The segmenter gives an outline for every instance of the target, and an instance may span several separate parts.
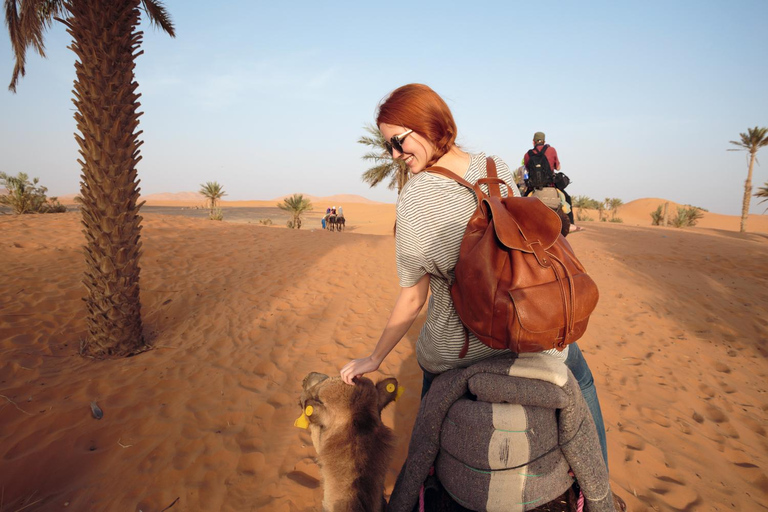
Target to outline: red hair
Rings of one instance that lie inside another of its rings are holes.
[[[448,106],[440,96],[428,86],[421,84],[408,84],[395,89],[379,106],[376,122],[377,126],[384,124],[399,126],[411,129],[429,141],[435,148],[435,153],[428,165],[432,164],[448,152],[455,143],[457,132],[457,128],[451,112]]]

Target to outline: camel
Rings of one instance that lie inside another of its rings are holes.
[[[337,512],[367,511],[382,512],[388,507],[383,494],[385,476],[391,461],[394,442],[394,433],[381,422],[381,411],[403,391],[394,378],[387,378],[375,384],[365,377],[359,378],[355,386],[346,385],[339,377],[330,378],[326,375],[312,372],[304,378],[300,403],[302,414],[295,422],[296,427],[309,428],[313,445],[317,453],[324,490],[323,510]],[[423,488],[425,510],[429,512],[462,512],[468,510],[454,501],[443,488],[440,482],[430,477]],[[576,512],[578,497],[571,488],[558,498],[535,509],[536,512]],[[626,505],[614,494],[613,499],[615,511],[626,511]]]
[[[383,495],[385,477],[391,461],[394,444],[394,433],[381,422],[381,411],[402,392],[394,378],[383,379],[375,384],[369,379],[361,377],[354,386],[346,384],[338,377],[330,378],[326,375],[314,372],[305,376],[300,402],[303,414],[295,422],[296,426],[309,429],[316,453],[324,488],[323,510],[337,512],[369,511],[382,512],[387,505]]]

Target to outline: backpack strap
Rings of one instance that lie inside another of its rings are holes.
[[[495,162],[492,157],[486,157],[486,172],[487,178],[492,180],[494,179],[498,180],[497,170]],[[490,182],[490,180],[487,184],[490,196],[501,197],[501,190],[498,182]],[[478,185],[479,184],[485,181],[481,179],[482,180],[478,180]]]
[[[484,184],[488,185],[491,196],[501,197],[500,185],[506,185],[509,197],[513,197],[514,194],[508,184],[497,176],[495,161],[489,156],[486,161],[486,173],[488,177],[479,179],[474,185],[447,169],[442,167],[431,167],[424,170],[430,173],[435,174],[451,179],[468,188],[474,192],[478,201],[478,206],[483,198],[488,196],[482,190],[479,185]]]

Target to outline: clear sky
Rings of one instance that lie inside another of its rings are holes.
[[[469,151],[496,154],[516,168],[536,131],[545,131],[572,182],[569,193],[597,198],[618,197],[625,202],[644,197],[660,197],[726,214],[740,214],[747,167],[746,153],[725,151],[749,127],[768,126],[768,29],[768,1],[731,1],[537,2],[527,1],[290,2],[167,0],[166,5],[178,30],[175,40],[148,25],[136,72],[142,106],[143,158],[138,167],[142,193],[196,191],[204,181],[219,181],[231,200],[269,199],[296,191],[321,196],[343,193],[359,194],[374,200],[394,202],[397,194],[384,185],[371,189],[359,178],[368,165],[360,159],[366,148],[356,142],[364,124],[373,121],[377,104],[392,89],[410,82],[427,83],[447,100],[458,123],[460,144]],[[3,89],[0,93],[0,171],[38,176],[53,196],[77,193],[80,180],[71,89],[75,74],[69,36],[58,22],[47,34],[47,60],[29,51],[27,71],[15,94]],[[0,40],[0,76],[4,85],[10,81],[13,62],[7,30]],[[768,181],[768,147],[752,177],[755,188]],[[762,213],[767,205],[752,199],[752,213]]]

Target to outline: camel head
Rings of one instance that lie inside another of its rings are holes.
[[[395,378],[386,378],[375,384],[368,378],[358,378],[355,385],[348,385],[339,378],[313,372],[306,376],[299,404],[303,412],[294,424],[299,427],[309,429],[313,445],[317,453],[324,488],[323,509],[344,512],[364,510],[379,512],[384,509],[384,481],[391,459],[394,442],[394,434],[381,420],[381,411],[399,396],[402,391]]]
[[[380,423],[380,414],[383,409],[402,394],[403,388],[398,386],[396,378],[388,378],[381,380],[374,385],[370,379],[364,377],[358,378],[355,385],[346,385],[339,376],[331,378],[324,374],[313,372],[304,377],[299,405],[302,409],[302,414],[294,424],[301,428],[308,428],[312,432],[313,444],[315,440],[315,433],[324,430],[336,430],[349,425],[358,430],[368,430]]]

